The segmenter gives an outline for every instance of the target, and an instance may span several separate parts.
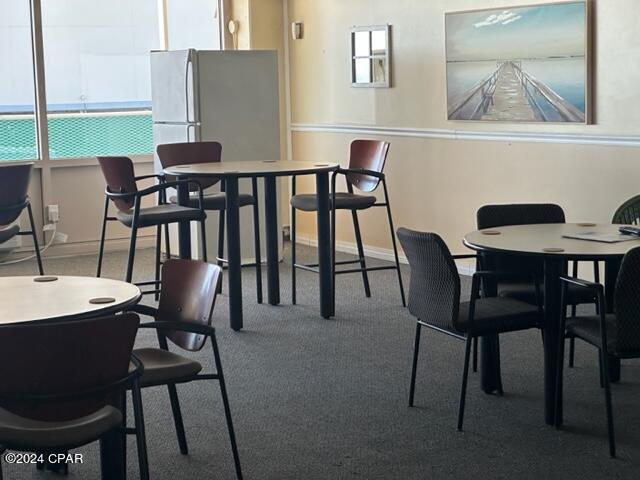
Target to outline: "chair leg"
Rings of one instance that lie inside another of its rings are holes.
[[[217,263],[220,268],[223,268],[224,249],[225,239],[225,210],[220,210],[219,215],[218,241]],[[217,293],[222,293],[222,281],[219,284]]]
[[[207,262],[208,260],[207,254],[206,233],[206,220],[204,219],[200,221],[201,246],[202,254],[202,261]]]
[[[478,337],[474,337],[473,342],[473,355],[472,366],[472,370],[475,374],[477,372],[478,354]]]
[[[406,302],[401,272],[400,268],[398,252],[396,239],[391,210],[388,192],[385,179],[382,182],[383,184],[388,221],[391,233],[391,238],[393,247],[396,266],[400,290],[402,303],[403,306],[406,306]]]
[[[570,339],[569,350],[569,368],[573,368],[574,366],[575,350],[575,338],[571,337]],[[575,317],[577,312],[577,306],[572,304],[571,309],[571,317]]]
[[[560,330],[561,334],[559,339],[556,378],[555,407],[556,417],[554,420],[555,428],[560,429],[562,422],[562,416],[561,414],[563,406],[563,376],[564,362],[565,340],[564,334],[565,330],[565,318],[563,314],[560,320]]]
[[[257,177],[252,177],[252,194],[254,198],[253,209],[253,218],[254,222],[253,226],[254,232],[254,241],[255,257],[256,277],[257,304],[261,304],[263,300],[262,283],[261,247],[260,238],[260,228],[259,209],[258,198]]]
[[[227,392],[218,348],[215,336],[211,336],[211,341],[214,355],[214,359],[219,382],[226,420],[234,461],[236,476],[238,480],[242,480],[242,475],[240,462],[233,425]]]
[[[186,455],[188,454],[188,448],[180,405],[175,384],[167,384],[174,422],[180,451],[181,454]]]
[[[352,219],[357,247],[360,264],[362,271],[362,275],[365,293],[365,297],[371,297],[370,285],[369,283],[368,274],[366,270],[366,264],[360,230],[359,223],[356,210],[351,210]]]
[[[137,450],[139,463],[140,475],[141,480],[149,480],[149,472],[147,452],[145,428],[144,422],[142,401],[140,388],[137,381],[133,383],[132,392],[133,405],[134,413],[134,417],[136,436]]]
[[[106,235],[107,218],[108,214],[109,198],[105,196],[105,202],[103,216],[102,226],[99,247],[98,261],[97,268],[96,277],[101,277],[101,271],[103,258],[105,237]]]
[[[291,257],[292,268],[291,271],[291,295],[292,303],[294,306],[297,302],[296,293],[296,225],[296,209],[291,205],[291,222],[290,235]]]
[[[38,268],[40,275],[44,275],[44,273],[39,245],[36,232],[31,205],[32,204],[28,203],[27,208],[30,224],[33,241]]]
[[[472,337],[468,336],[465,343],[465,357],[463,371],[463,375],[461,391],[460,396],[458,418],[458,423],[457,427],[458,431],[462,431],[463,424],[466,395],[467,384],[468,378],[469,364],[472,342]]]
[[[138,224],[140,207],[139,200],[136,199],[131,227],[131,231],[130,244],[129,248],[127,265],[126,276],[126,282],[132,283],[132,279],[137,237]]]
[[[409,401],[409,406],[412,407],[414,406],[415,385],[420,344],[421,327],[421,323],[416,323],[416,329],[414,347],[411,376],[410,384]]]
[[[574,367],[575,349],[575,339],[576,338],[572,337],[569,340],[569,368],[573,368]]]
[[[156,230],[156,237],[155,260],[155,290],[154,297],[155,301],[159,301],[160,277],[161,251],[161,243],[162,229],[162,225],[157,225]]]
[[[170,229],[169,224],[165,224],[164,226],[165,238],[165,257],[166,259],[170,259],[171,257],[170,242]]]
[[[605,350],[600,350],[600,361],[602,368],[604,380],[604,385],[606,409],[608,429],[609,451],[611,457],[613,458],[616,456],[614,427],[611,395],[610,386],[608,355]]]

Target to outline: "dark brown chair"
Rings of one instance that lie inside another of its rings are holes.
[[[171,166],[203,163],[216,163],[221,161],[222,146],[219,142],[212,141],[164,144],[157,147],[157,153],[163,168],[173,167]],[[262,303],[262,284],[260,234],[257,179],[252,177],[252,194],[239,194],[239,206],[253,206],[253,220],[256,278],[257,299],[258,303]],[[207,211],[219,211],[218,241],[218,253],[217,257],[218,265],[222,266],[224,262],[225,222],[226,198],[224,182],[219,193],[209,193],[203,196],[203,208]],[[219,179],[213,177],[209,178],[197,177],[197,181],[204,190],[218,183]],[[188,206],[196,208],[198,204],[197,191],[194,185]],[[171,196],[168,201],[173,204],[177,204],[177,196]],[[170,176],[166,180],[173,180]]]
[[[0,444],[4,449],[42,453],[46,459],[47,454],[75,448],[99,440],[109,443],[111,438],[125,434],[124,417],[121,410],[127,388],[132,388],[139,462],[142,479],[149,478],[142,406],[138,381],[142,371],[141,363],[131,355],[139,321],[138,314],[125,314],[98,318],[51,323],[4,325],[0,329]],[[102,457],[102,479],[112,478],[106,457]],[[130,360],[136,366],[130,369]]]
[[[426,233],[400,228],[397,233],[410,265],[411,275],[408,306],[411,314],[417,319],[409,398],[409,405],[413,407],[421,330],[423,326],[465,341],[465,356],[458,416],[458,430],[462,430],[471,347],[473,339],[484,335],[493,335],[539,327],[542,317],[541,307],[511,298],[501,297],[479,298],[481,283],[490,280],[494,281],[512,276],[510,272],[497,272],[478,271],[473,275],[471,296],[469,302],[460,302],[460,280],[454,258],[468,258],[469,255],[453,256],[440,236],[434,233]],[[539,287],[537,280],[532,280],[538,293]]]
[[[222,397],[237,478],[242,479],[241,468],[223,372],[214,328],[211,323],[218,287],[222,279],[222,271],[219,266],[192,260],[171,259],[166,261],[162,268],[162,279],[161,292],[158,309],[137,304],[134,311],[154,317],[155,322],[143,324],[139,328],[151,328],[157,331],[160,348],[144,348],[134,350],[134,354],[139,358],[145,368],[140,381],[141,388],[167,384],[179,444],[180,452],[186,455],[188,450],[179,402],[176,388],[176,384],[202,380],[218,380]],[[215,373],[200,373],[203,368],[200,363],[187,357],[169,351],[168,340],[181,350],[191,352],[199,351],[205,346],[207,339],[211,340]]]
[[[563,277],[561,301],[565,311],[568,304],[568,287],[572,286],[584,289],[597,297],[599,315],[573,317],[568,319],[563,315],[561,321],[561,331],[566,331],[566,335],[571,338],[578,338],[596,347],[599,351],[600,369],[603,379],[608,429],[609,451],[612,458],[616,454],[613,415],[610,386],[609,357],[621,359],[628,358],[640,358],[640,281],[640,248],[634,248],[624,256],[616,282],[613,300],[613,313],[607,314],[604,289],[601,284],[578,279],[574,277]],[[561,337],[557,376],[556,412],[562,412],[562,397],[564,346],[564,338]],[[560,428],[560,416],[556,420],[556,427]]]
[[[332,277],[335,286],[335,275],[361,272],[366,296],[371,297],[368,275],[368,271],[388,270],[396,270],[397,272],[402,303],[405,307],[405,298],[391,211],[385,175],[383,173],[389,147],[389,142],[370,140],[354,140],[350,146],[350,154],[349,167],[335,172],[332,177],[332,192],[330,201],[332,228]],[[395,266],[385,266],[367,267],[364,252],[357,212],[374,207],[386,207],[395,261]],[[292,180],[291,215],[292,288],[292,303],[296,304],[296,268],[317,273],[318,263],[309,265],[296,263],[296,211],[317,212],[318,204],[317,194],[296,194],[295,176]],[[349,210],[351,213],[358,253],[358,260],[335,261],[336,234],[335,223],[336,210]],[[372,193],[381,183],[384,191],[384,201],[378,202],[375,196],[354,193],[354,187],[365,193]],[[348,192],[336,192],[336,175],[344,175]],[[359,264],[359,268],[336,270],[337,265]]]
[[[10,165],[5,165],[0,167],[0,244],[5,242],[17,235],[31,235],[33,242],[40,276],[44,274],[38,240],[36,233],[34,220],[28,192],[33,163],[28,164]],[[30,224],[30,230],[21,230],[20,226],[12,223],[15,222],[21,213],[26,207]]]
[[[486,205],[477,210],[477,229],[488,229],[516,225],[565,223],[565,215],[563,209],[559,205],[547,203],[538,204],[508,204]],[[481,254],[481,270],[497,270],[523,273],[523,277],[513,279],[507,282],[499,282],[497,286],[497,295],[505,297],[514,298],[536,305],[536,296],[535,285],[530,279],[533,272],[540,280],[543,276],[543,263],[541,259],[508,254],[485,253]],[[575,315],[577,304],[584,304],[595,303],[595,297],[589,292],[572,286],[568,292],[569,303],[572,307],[572,314]],[[477,340],[474,344],[474,353],[473,370],[477,371]],[[574,273],[577,273],[577,262],[574,262]],[[598,267],[597,262],[593,263],[597,275]]]
[[[129,157],[97,157],[106,182],[104,210],[96,277],[101,277],[101,272],[107,221],[118,221],[131,229],[130,242],[125,280],[130,283],[132,279],[138,228],[156,226],[156,243],[155,280],[137,283],[140,285],[154,285],[154,290],[142,292],[146,294],[153,293],[157,295],[160,283],[160,249],[161,229],[163,225],[167,228],[170,223],[189,221],[199,221],[203,248],[202,253],[203,259],[207,261],[205,225],[206,214],[202,207],[203,193],[198,183],[185,180],[165,181],[163,175],[151,175],[135,176],[133,163]],[[181,184],[196,188],[199,194],[197,207],[184,207],[166,202],[166,189],[176,187]],[[142,190],[138,190],[137,181],[156,177],[160,183]],[[141,207],[143,197],[158,193],[158,205],[149,207]],[[110,200],[116,205],[117,211],[114,217],[108,215]]]

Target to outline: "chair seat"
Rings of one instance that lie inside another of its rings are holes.
[[[501,283],[498,288],[498,296],[512,298],[535,305],[537,302],[535,285],[530,282],[523,282],[515,283]],[[592,292],[575,284],[569,284],[567,290],[567,305],[573,305],[595,303],[596,300]],[[542,294],[542,285],[540,289]]]
[[[592,315],[588,316],[580,316],[567,318],[566,325],[566,332],[568,337],[574,337],[579,338],[599,348],[601,347],[600,318],[598,315]],[[606,314],[605,318],[607,330],[607,337],[608,351],[614,354],[617,336],[614,314]]]
[[[140,386],[146,386],[159,385],[169,383],[178,382],[183,379],[187,379],[199,373],[202,369],[201,364],[195,361],[172,352],[156,348],[143,348],[132,351],[144,365],[144,372],[140,380]]]
[[[376,196],[371,196],[354,194],[346,192],[337,192],[336,195],[335,209],[359,210],[369,208],[376,203]],[[318,199],[316,194],[300,194],[298,195],[294,195],[291,199],[291,205],[298,210],[307,211],[318,211]],[[331,197],[329,200],[331,206]]]
[[[44,421],[31,419],[14,414],[0,407],[0,443],[10,448],[43,449],[65,446],[80,446],[95,440],[110,430],[121,425],[122,417],[120,411],[111,406],[105,406],[93,413],[77,419],[64,421]]]
[[[465,333],[477,335],[522,330],[539,326],[540,320],[540,314],[534,305],[511,298],[491,297],[476,300],[473,325],[469,325],[468,317],[470,302],[464,302],[460,304],[457,325],[459,330]]]
[[[5,242],[12,238],[19,233],[20,229],[19,225],[15,224],[13,225],[12,225],[7,228],[0,229],[0,244]]]
[[[171,204],[164,204],[140,209],[139,222],[138,227],[143,227],[152,226],[180,221],[199,221],[207,216],[197,208],[192,208]],[[133,219],[133,210],[125,212],[119,211],[116,214],[116,218],[126,226],[131,227]]]
[[[226,209],[226,194],[222,192],[206,195],[203,198],[203,208],[206,210],[211,210],[218,211]],[[240,193],[238,199],[239,203],[239,207],[253,205],[254,201],[254,197],[250,194],[246,194]],[[188,206],[192,208],[199,208],[199,196],[190,195]],[[177,196],[171,196],[169,200],[171,204],[178,204]]]

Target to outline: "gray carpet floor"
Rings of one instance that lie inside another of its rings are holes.
[[[481,393],[478,373],[470,376],[464,433],[457,432],[455,426],[463,356],[463,342],[427,330],[423,337],[416,396],[416,408],[407,407],[408,385],[415,324],[401,304],[394,271],[371,273],[372,298],[365,298],[360,277],[353,275],[338,277],[336,318],[324,320],[318,314],[317,276],[302,271],[298,275],[298,306],[290,305],[289,262],[281,264],[282,306],[256,305],[253,269],[244,269],[244,330],[234,333],[228,326],[227,295],[220,295],[214,313],[244,474],[247,479],[611,479],[640,478],[640,362],[624,361],[621,381],[612,388],[619,458],[612,460],[608,457],[604,400],[599,386],[596,350],[582,343],[576,347],[576,368],[565,372],[565,428],[560,432],[543,424],[542,348],[539,331],[503,335],[501,340],[504,398]],[[190,450],[188,457],[179,454],[166,388],[147,389],[143,393],[152,479],[234,478],[232,460],[217,383],[200,383],[178,387]],[[46,273],[94,275],[95,256],[49,259],[45,260]],[[84,454],[84,464],[71,467],[68,479],[99,479],[99,461],[97,444],[78,450]],[[47,479],[57,475],[37,471],[30,465],[4,465],[5,479]],[[124,253],[107,254],[105,276],[122,279],[125,263]],[[136,264],[137,278],[152,278],[153,251],[140,250]],[[0,267],[0,276],[35,273],[34,263]],[[130,438],[128,460],[129,478],[138,478],[134,440]],[[153,334],[139,334],[138,346],[155,345]],[[206,365],[211,365],[210,348],[194,356]],[[301,247],[301,255],[313,260],[314,250]],[[468,295],[470,279],[463,277],[464,296]],[[405,267],[404,278],[408,284],[409,272]]]

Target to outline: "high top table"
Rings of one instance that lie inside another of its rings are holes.
[[[556,416],[555,405],[556,384],[555,380],[557,368],[559,341],[564,332],[559,332],[559,322],[561,313],[560,292],[561,288],[560,276],[566,273],[567,261],[605,261],[605,287],[607,310],[612,311],[615,282],[622,258],[627,251],[640,246],[640,239],[636,239],[617,243],[610,243],[564,238],[563,235],[589,232],[608,233],[617,233],[620,225],[584,223],[580,224],[549,224],[506,226],[472,232],[464,236],[464,245],[483,254],[500,253],[541,258],[544,264],[544,376],[545,420],[547,424],[553,424]],[[495,391],[500,383],[499,355],[497,345],[497,337],[482,337],[482,389],[488,393]],[[613,378],[619,378],[619,361],[615,367]],[[557,413],[561,422],[562,411]]]
[[[0,277],[0,335],[2,331],[2,325],[41,322],[50,322],[74,320],[112,314],[122,311],[138,303],[142,294],[137,286],[121,281],[103,278],[67,276],[15,276],[13,277]],[[118,479],[126,479],[126,471],[123,436],[116,430],[101,438],[101,449],[106,456],[102,463],[103,478]],[[47,464],[47,468],[59,472],[60,464]]]
[[[277,202],[276,177],[314,174],[316,178],[316,191],[318,195],[318,209],[317,216],[318,238],[320,314],[326,319],[334,315],[331,270],[329,187],[329,173],[338,169],[338,163],[319,162],[266,160],[264,161],[239,161],[193,164],[170,167],[164,170],[165,174],[182,178],[215,177],[224,180],[226,189],[226,209],[228,262],[230,325],[232,329],[239,330],[243,327],[240,234],[238,194],[238,182],[240,178],[264,178],[265,188],[265,208],[268,302],[274,306],[280,303],[278,260]],[[191,243],[189,222],[179,222],[179,253],[181,258],[191,258]],[[188,205],[189,193],[187,186],[179,186],[178,191],[178,202],[182,205]]]

